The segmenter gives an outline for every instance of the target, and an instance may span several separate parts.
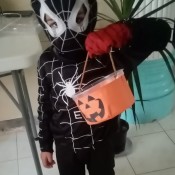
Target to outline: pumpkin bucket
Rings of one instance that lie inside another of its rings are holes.
[[[101,79],[97,82],[96,81],[95,85],[85,89],[82,91],[80,91],[73,96],[73,100],[74,100],[86,121],[88,125],[95,125],[113,118],[120,114],[128,108],[131,107],[134,102],[134,98],[127,82],[124,75],[123,70],[116,71],[112,57],[111,53],[110,56],[112,63],[114,71],[113,73]],[[88,55],[85,63],[84,70],[81,83],[80,84],[80,90],[81,88],[81,84],[82,84],[87,63]]]

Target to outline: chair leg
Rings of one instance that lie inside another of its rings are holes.
[[[38,155],[34,138],[32,133],[32,129],[30,121],[30,117],[28,109],[28,107],[25,100],[26,100],[25,87],[23,85],[23,79],[21,79],[21,75],[20,75],[22,71],[20,70],[14,71],[12,71],[12,75],[16,91],[20,107],[21,111],[24,121],[27,133],[28,138],[32,153],[36,169],[37,173],[37,175],[43,175]]]

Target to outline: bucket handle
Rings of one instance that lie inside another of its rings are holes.
[[[81,89],[84,77],[86,68],[87,66],[88,59],[89,57],[89,53],[87,53],[87,54],[84,66],[81,79],[79,89],[79,93],[81,90]],[[117,71],[115,65],[114,60],[112,54],[113,50],[112,52],[112,47],[111,50],[109,53],[110,58],[114,72],[116,72]],[[115,76],[117,76],[116,74]]]

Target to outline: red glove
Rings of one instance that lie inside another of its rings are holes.
[[[87,37],[85,43],[86,50],[89,52],[89,56],[92,58],[95,55],[101,55],[105,53],[109,53],[111,49],[111,47],[116,48],[121,48],[127,45],[130,40],[131,40],[132,36],[131,32],[127,25],[123,23],[116,23],[108,26],[107,27],[95,32],[90,33]]]

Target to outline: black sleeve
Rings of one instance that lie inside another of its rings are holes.
[[[47,76],[45,69],[45,64],[43,61],[42,64],[39,60],[38,67],[38,83],[39,87],[38,88],[38,105],[39,103],[38,111],[39,129],[38,137],[39,137],[40,148],[42,152],[53,152],[53,137],[50,128],[50,123],[52,116],[52,107],[50,99],[50,96],[51,84],[49,84]]]
[[[133,19],[126,21],[126,23],[130,29],[132,33],[132,39],[129,44],[125,47],[118,50],[116,49],[114,53],[113,54],[114,57],[116,57],[116,64],[119,64],[119,66],[124,68],[125,74],[127,78],[129,77],[130,73],[154,51],[160,51],[164,49],[168,45],[166,44],[170,41],[171,33],[171,29],[168,23],[165,21],[161,19],[153,18],[139,18],[137,19]]]

